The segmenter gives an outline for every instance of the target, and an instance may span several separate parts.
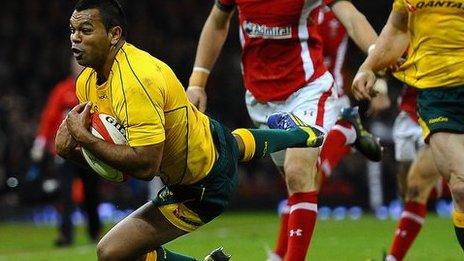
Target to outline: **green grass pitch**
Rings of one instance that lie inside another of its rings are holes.
[[[204,227],[167,245],[169,249],[185,253],[200,258],[216,247],[223,245],[233,256],[232,260],[265,260],[266,254],[266,248],[273,246],[278,222],[277,216],[270,212],[228,212]],[[361,219],[355,221],[351,220],[333,221],[335,220],[318,221],[312,242],[311,249],[308,259],[313,260],[381,260],[382,250],[388,249],[395,227],[396,221],[380,221],[370,216],[365,216]],[[52,242],[56,235],[56,227],[36,227],[31,224],[0,223],[0,261],[7,260],[96,260],[95,245],[87,242],[82,226],[78,229],[76,243],[73,247],[58,249],[52,247]],[[452,225],[451,220],[429,215],[422,231],[405,260],[464,260],[464,255],[457,242]]]

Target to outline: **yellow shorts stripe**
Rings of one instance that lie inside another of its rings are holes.
[[[156,261],[157,259],[157,253],[156,251],[152,251],[146,254],[146,256],[145,261]]]
[[[453,215],[452,216],[453,220],[453,224],[457,227],[462,228],[464,228],[464,213],[460,213],[460,212],[453,211]]]
[[[173,203],[175,204],[164,205],[159,207],[159,209],[169,222],[170,222],[175,226],[180,229],[187,232],[191,232],[195,230],[205,224],[201,220],[198,214],[187,208],[184,204],[180,203]]]
[[[422,136],[425,142],[426,141],[428,144],[428,139],[431,131],[430,130],[424,120],[420,117],[418,117],[418,121],[420,126],[422,130]]]
[[[241,129],[237,129],[232,132],[233,134],[239,136],[243,142],[244,146],[244,155],[242,159],[240,160],[243,162],[250,161],[253,157],[255,153],[256,147],[256,143],[253,134],[247,129],[239,128]]]

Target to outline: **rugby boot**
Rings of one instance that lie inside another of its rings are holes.
[[[231,259],[231,255],[226,254],[224,251],[223,247],[221,247],[214,250],[208,255],[204,258],[204,261],[227,261]]]
[[[364,128],[361,122],[360,115],[359,117],[358,107],[349,107],[341,109],[340,119],[350,122],[354,126],[356,133],[356,139],[354,144],[353,144],[355,148],[367,158],[372,161],[377,162],[381,160],[382,156],[382,147],[380,143],[380,139],[375,137]]]
[[[300,119],[292,113],[282,112],[278,112],[270,115],[267,121],[267,125],[272,129],[282,129],[284,130],[299,129],[307,133],[308,137],[306,144],[309,147],[317,147],[321,146],[324,140],[324,133],[318,129],[314,127],[310,126],[306,124]]]

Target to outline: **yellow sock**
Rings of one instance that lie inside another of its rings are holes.
[[[453,211],[452,217],[453,219],[453,223],[456,227],[463,228],[464,228],[464,213],[460,213],[460,212]]]
[[[256,143],[253,134],[247,129],[240,128],[233,131],[232,133],[240,137],[244,145],[244,153],[243,157],[240,161],[247,161],[251,160],[254,156],[256,148]]]
[[[152,251],[146,254],[146,256],[145,261],[156,261],[157,259],[157,253],[156,251]]]

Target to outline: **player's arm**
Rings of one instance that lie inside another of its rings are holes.
[[[228,34],[230,21],[234,11],[225,9],[220,7],[219,1],[212,9],[203,27],[199,40],[193,69],[189,81],[189,86],[186,91],[189,100],[203,112],[206,110],[206,94],[204,89],[206,85],[210,70],[212,69],[221,51]]]
[[[372,95],[372,87],[376,79],[375,73],[395,64],[405,51],[409,44],[408,21],[408,15],[406,9],[397,9],[392,11],[385,26],[376,42],[376,46],[366,59],[359,69],[353,81],[352,89],[354,96],[358,99],[370,99]]]
[[[385,26],[376,42],[376,47],[369,55],[359,70],[368,69],[377,72],[396,63],[406,50],[409,44],[408,21],[408,15],[405,9],[404,11],[392,11]]]
[[[365,17],[362,13],[357,10],[351,2],[343,0],[339,0],[328,4],[329,6],[338,20],[342,23],[351,39],[355,42],[357,46],[367,54],[369,48],[376,40],[377,34]]]
[[[79,104],[69,112],[66,122],[69,132],[79,145],[88,150],[98,158],[113,167],[124,172],[130,173],[134,177],[143,180],[150,180],[154,177],[158,170],[161,162],[164,146],[164,142],[152,145],[133,147],[126,145],[111,144],[98,138],[91,134],[88,127],[90,123],[90,103]]]

